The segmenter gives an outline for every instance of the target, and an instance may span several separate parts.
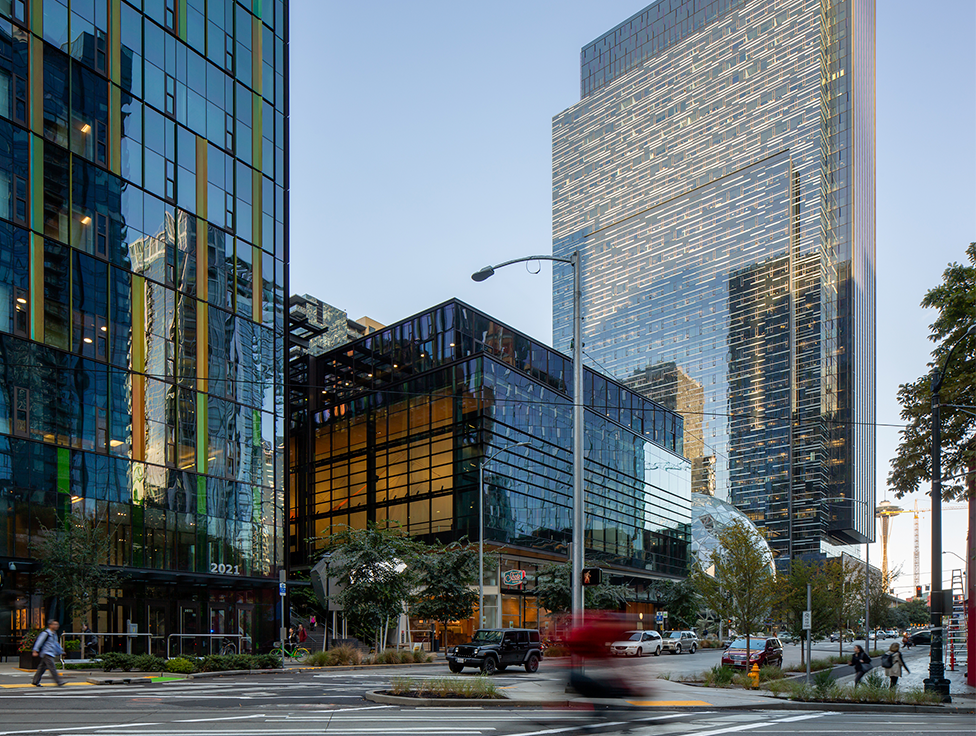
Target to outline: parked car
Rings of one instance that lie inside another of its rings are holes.
[[[766,638],[751,638],[748,643],[749,647],[749,665],[756,664],[760,666],[772,665],[781,667],[783,662],[783,646],[779,638],[774,637]],[[721,665],[737,668],[747,668],[746,655],[747,640],[739,637],[722,655]]]
[[[784,631],[779,633],[778,636],[779,640],[784,644],[789,643],[796,644],[802,640],[798,637],[796,637],[789,632]]]
[[[633,656],[640,657],[646,654],[660,655],[663,647],[663,641],[661,635],[655,631],[628,631],[621,639],[613,642],[610,646],[610,653],[615,656]]]
[[[451,672],[458,673],[465,667],[478,667],[486,676],[503,671],[509,666],[523,666],[528,673],[536,672],[542,659],[541,638],[538,630],[530,629],[478,629],[470,642],[453,647],[447,651],[448,666]]]
[[[699,641],[696,633],[692,631],[680,630],[664,632],[663,637],[663,649],[673,654],[680,654],[685,651],[694,654],[699,647]]]
[[[920,630],[911,633],[910,638],[912,645],[922,645],[927,646],[931,645],[931,630]]]

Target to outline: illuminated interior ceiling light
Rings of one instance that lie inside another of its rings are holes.
[[[455,343],[451,342],[453,343],[450,343],[450,347],[455,347]]]
[[[27,302],[27,300],[26,299],[22,297],[19,297],[15,300],[20,304],[26,304]]]
[[[104,332],[107,332],[107,326],[104,326],[104,325],[100,327],[100,330]]]
[[[83,340],[85,343],[89,343],[89,344],[93,342],[92,338],[88,337],[84,337]]]
[[[88,226],[91,222],[91,217],[86,215],[80,219],[81,224]]]
[[[123,441],[115,439],[111,439],[113,440],[110,440],[110,446],[113,447],[117,447],[122,445],[125,444]]]
[[[82,499],[81,497],[76,495],[72,495],[71,498],[71,502],[74,503],[80,502]]]
[[[91,125],[86,123],[81,126],[80,131],[80,132],[84,134],[88,134],[91,130]]]

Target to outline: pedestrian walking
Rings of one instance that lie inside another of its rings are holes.
[[[853,654],[850,663],[854,667],[855,673],[854,688],[856,688],[862,678],[872,667],[871,658],[863,648],[859,645],[855,645]]]
[[[910,671],[906,664],[900,651],[900,645],[897,641],[890,645],[889,650],[882,655],[881,659],[881,663],[886,675],[890,678],[890,689],[896,689],[898,678],[902,675],[902,670],[910,674]]]
[[[316,630],[317,626],[317,619],[315,614],[310,615],[310,630],[314,632]]]
[[[303,643],[307,640],[308,634],[304,626],[300,622],[297,633],[297,638],[299,643]]]
[[[32,679],[32,686],[40,686],[40,680],[45,670],[49,670],[56,683],[59,687],[64,685],[64,681],[60,676],[55,665],[54,658],[62,655],[64,651],[61,646],[58,636],[59,621],[52,619],[47,622],[47,628],[39,634],[34,643],[33,654],[40,656],[40,663]]]

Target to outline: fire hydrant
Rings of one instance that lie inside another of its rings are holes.
[[[749,675],[753,688],[758,688],[759,684],[759,667],[758,663],[754,663],[751,668]]]

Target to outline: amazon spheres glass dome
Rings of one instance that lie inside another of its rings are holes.
[[[711,564],[710,555],[719,545],[717,534],[719,530],[737,520],[745,523],[753,534],[756,546],[761,547],[775,573],[772,550],[762,534],[747,516],[730,504],[709,495],[691,493],[692,519],[691,529],[692,533],[692,553],[706,570]]]

